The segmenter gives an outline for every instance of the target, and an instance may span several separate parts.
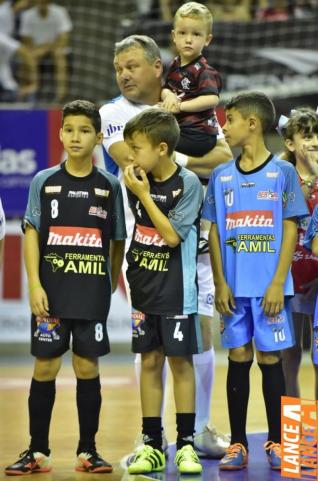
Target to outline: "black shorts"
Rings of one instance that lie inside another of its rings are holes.
[[[108,335],[106,325],[106,320],[99,321],[62,319],[50,317],[46,318],[42,318],[32,315],[31,320],[31,354],[36,357],[45,358],[61,357],[70,347],[70,339],[72,334],[72,349],[74,353],[82,357],[93,358],[108,354],[110,350]]]
[[[139,311],[132,309],[132,352],[139,353],[150,352],[162,346],[165,356],[174,357],[182,357],[202,352],[202,343],[200,322],[197,314],[168,316],[154,315],[145,314]]]
[[[180,131],[180,138],[175,150],[189,156],[198,157],[202,157],[215,147],[217,141],[217,137],[218,136],[199,131],[198,129],[186,127],[181,126]]]

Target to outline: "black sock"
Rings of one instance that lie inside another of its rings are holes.
[[[194,430],[195,422],[195,413],[176,413],[177,436],[177,440],[176,447],[177,450],[181,449],[185,445],[189,444],[193,446],[193,439],[195,428]]]
[[[95,449],[95,436],[98,430],[99,422],[99,417],[102,399],[101,398],[101,390],[100,377],[98,376],[93,379],[77,379],[77,385],[76,396],[80,434],[80,438],[77,451],[77,455],[82,452],[86,452]]]
[[[38,451],[46,455],[50,455],[49,444],[49,432],[51,417],[55,399],[55,380],[51,381],[38,381],[32,378],[28,402],[29,410],[29,428],[31,439],[30,446],[30,450],[34,452]]]
[[[144,436],[144,444],[149,445],[155,449],[162,451],[162,424],[161,417],[142,417],[142,432]]]
[[[281,443],[281,396],[285,396],[285,383],[282,366],[282,359],[280,361],[274,364],[258,364],[262,372],[262,385],[267,417],[268,427],[269,431],[268,436],[268,440],[278,443]]]
[[[237,362],[229,359],[227,378],[227,395],[229,416],[231,431],[231,444],[237,443],[241,443],[247,448],[248,444],[246,434],[246,421],[250,387],[249,380],[249,372],[253,361],[241,362]]]

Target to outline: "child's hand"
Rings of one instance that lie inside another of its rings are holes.
[[[303,156],[309,168],[313,173],[313,174],[318,175],[318,149],[313,147],[303,147],[302,152],[303,150]]]
[[[32,313],[37,316],[44,317],[48,317],[49,315],[49,307],[47,295],[41,285],[39,285],[32,288],[31,289],[29,296],[30,305]]]
[[[141,179],[137,177],[134,170],[136,168],[132,165],[130,165],[125,168],[124,173],[124,181],[127,188],[132,192],[140,199],[145,195],[150,194],[150,187],[148,179],[144,170],[139,167],[139,175]]]
[[[169,112],[174,113],[174,114],[180,112],[180,106],[181,102],[180,100],[173,92],[169,91],[169,93],[167,92],[164,100],[161,104],[161,107]]]
[[[233,315],[233,311],[236,307],[235,300],[232,292],[229,286],[225,283],[223,284],[215,286],[215,306],[218,312],[223,315],[231,316]]]
[[[270,284],[266,291],[261,305],[263,309],[266,316],[270,317],[274,317],[281,312],[284,306],[284,289],[283,285],[277,284]]]

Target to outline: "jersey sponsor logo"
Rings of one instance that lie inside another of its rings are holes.
[[[102,208],[101,206],[91,206],[89,210],[89,215],[96,216],[100,218],[105,219],[107,218],[107,211]]]
[[[259,228],[260,227],[274,227],[273,218],[273,212],[270,210],[254,210],[252,211],[246,210],[242,211],[235,212],[226,214],[226,230],[230,230],[238,228],[253,227]]]
[[[278,193],[270,190],[266,191],[259,191],[257,194],[257,200],[263,200],[278,201],[279,197]]]
[[[255,186],[256,185],[255,182],[243,182],[240,184],[242,188],[250,188]]]
[[[232,237],[228,238],[225,242],[226,246],[232,247],[233,251],[237,253],[243,252],[250,253],[275,253],[276,251],[272,244],[275,240],[275,235],[263,235],[243,234],[236,237]]]
[[[154,227],[147,227],[136,224],[136,227],[134,236],[134,240],[139,243],[145,245],[152,245],[160,247],[162,246],[166,246],[167,244],[163,238]]]
[[[37,325],[37,328],[34,333],[32,337],[36,337],[38,341],[43,342],[49,342],[51,343],[60,339],[60,336],[57,331],[60,329],[60,318],[47,317],[43,318],[38,315],[35,320]]]
[[[279,174],[279,172],[267,172],[266,175],[266,177],[271,178],[277,178]]]
[[[100,229],[68,226],[50,226],[48,239],[47,241],[47,245],[53,245],[76,246],[87,247],[91,248],[102,247],[102,240],[101,233]]]
[[[51,264],[52,271],[55,273],[60,269],[65,273],[96,275],[106,275],[106,272],[104,271],[105,263],[105,257],[101,255],[95,255],[75,253],[71,252],[64,255],[64,258],[57,254],[53,252],[44,256],[44,259]]]
[[[47,194],[51,194],[60,193],[62,190],[62,186],[45,186],[45,193]]]
[[[94,191],[96,196],[108,198],[109,196],[109,192],[111,191],[107,190],[98,188],[94,188]]]
[[[223,184],[223,182],[227,182],[231,181],[233,176],[231,175],[227,175],[229,176],[220,176],[220,179]]]
[[[170,252],[159,252],[155,253],[150,251],[145,251],[134,248],[131,252],[134,262],[138,264],[139,267],[142,267],[148,270],[158,272],[164,272],[168,271],[168,264],[170,257]]]
[[[88,198],[88,192],[86,191],[69,191],[68,193],[68,197],[71,198]]]
[[[167,196],[165,195],[154,194],[150,193],[151,197],[154,201],[162,202],[166,202],[167,200]]]
[[[109,123],[107,127],[106,128],[106,134],[108,134],[104,137],[108,138],[116,134],[124,129],[124,125],[117,123]]]

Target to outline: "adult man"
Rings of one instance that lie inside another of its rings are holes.
[[[123,130],[127,121],[143,110],[160,102],[162,71],[162,65],[159,48],[150,37],[138,35],[133,35],[116,44],[114,62],[117,82],[122,95],[103,106],[100,111],[102,119],[102,129],[104,136],[105,161],[108,170],[115,174],[128,165],[128,147],[123,139]],[[196,379],[196,433],[194,446],[199,454],[215,458],[221,457],[228,445],[227,438],[208,428],[211,393],[214,369],[214,351],[212,343],[213,283],[208,254],[199,255],[198,271],[200,291],[199,296],[199,311],[204,342],[204,353],[194,356],[194,360]],[[212,151],[200,158],[188,157],[177,152],[176,161],[195,172],[200,178],[207,178],[214,167],[231,158],[231,153],[224,139],[218,139],[217,144]],[[132,225],[131,216],[127,204],[126,213],[126,223],[128,234],[132,232]],[[208,228],[201,228],[201,237],[206,239]]]

